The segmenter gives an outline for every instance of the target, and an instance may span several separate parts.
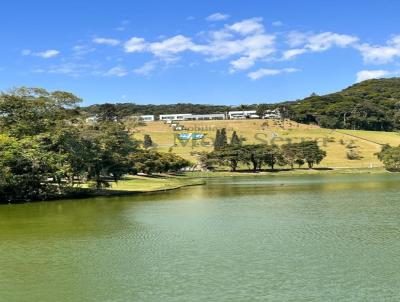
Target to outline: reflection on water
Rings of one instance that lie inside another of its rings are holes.
[[[258,301],[399,301],[400,271],[400,236],[399,175],[344,175],[340,176],[261,177],[213,179],[206,185],[161,193],[133,196],[0,206],[0,301]]]

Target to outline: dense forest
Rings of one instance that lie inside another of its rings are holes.
[[[326,95],[320,96],[314,94],[307,98],[293,102],[277,104],[282,110],[285,116],[300,123],[315,124],[327,128],[334,128],[360,130],[391,131],[400,129],[400,78],[391,78],[389,79],[378,79],[368,80],[351,86],[339,92]],[[258,111],[260,112],[272,106],[270,104],[259,105]]]

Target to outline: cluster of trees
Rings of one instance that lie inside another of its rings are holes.
[[[134,153],[130,158],[133,164],[132,169],[133,174],[142,173],[146,174],[161,173],[168,173],[180,171],[182,169],[190,166],[192,164],[187,160],[170,152],[166,153],[159,152],[152,150],[142,150],[144,151]]]
[[[313,94],[309,97],[295,102],[282,103],[277,105],[285,117],[301,123],[312,124],[317,124],[322,127],[329,128],[334,128],[360,130],[391,131],[391,130],[400,129],[400,78],[392,78],[390,79],[378,79],[368,80],[354,85],[336,93],[320,96]],[[259,115],[267,109],[271,109],[271,104],[261,104],[258,108]]]
[[[232,171],[236,171],[240,164],[251,167],[253,171],[261,170],[265,165],[273,170],[277,165],[282,166],[288,166],[293,170],[296,164],[300,167],[306,164],[310,169],[321,162],[326,157],[326,152],[319,147],[317,141],[305,141],[298,143],[290,143],[280,146],[276,145],[258,144],[253,144],[243,145],[235,131],[228,145],[226,135],[226,131],[223,129],[217,133],[213,152],[207,153],[202,153],[200,157],[203,167],[208,169],[212,169],[216,166],[223,167],[229,167]]]
[[[391,172],[400,172],[400,147],[392,147],[388,145],[384,145],[382,148],[381,152],[377,153],[377,155],[378,159],[382,161],[384,165],[385,169]]]
[[[155,153],[154,158],[156,168],[139,168],[137,164],[147,157],[149,151],[143,150],[140,146],[139,142],[133,139],[126,130],[124,124],[118,121],[111,111],[105,112],[95,122],[87,123],[77,106],[81,100],[73,94],[61,91],[49,92],[43,89],[33,88],[21,88],[10,92],[0,94],[0,202],[10,202],[20,200],[30,200],[45,199],[64,194],[71,190],[76,184],[87,183],[98,189],[108,186],[109,181],[117,181],[125,174],[147,171],[154,172],[165,172],[176,171],[189,163],[174,155],[168,154]],[[149,166],[151,160],[146,160]]]

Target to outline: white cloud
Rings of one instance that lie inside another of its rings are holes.
[[[155,56],[167,62],[172,62],[177,60],[180,53],[189,51],[207,56],[207,61],[214,61],[232,58],[230,62],[231,67],[230,71],[242,70],[250,68],[259,60],[264,59],[275,52],[275,36],[270,34],[266,34],[261,18],[253,18],[237,22],[230,25],[226,25],[221,29],[205,33],[205,43],[196,43],[189,37],[178,35],[155,42],[147,42],[142,38],[134,37],[127,41],[124,46],[126,52],[150,52]]]
[[[304,33],[293,31],[288,34],[287,39],[287,43],[292,47],[298,47],[283,51],[282,60],[288,60],[305,53],[316,52],[321,52],[326,51],[334,47],[340,47],[342,48],[352,46],[359,40],[358,37],[349,35],[341,34],[330,32],[325,32],[318,34]]]
[[[40,57],[44,58],[48,59],[46,58],[51,58],[57,56],[60,52],[58,50],[50,49],[51,50],[47,50],[40,52],[35,53],[34,55]]]
[[[300,71],[299,69],[293,68],[273,69],[269,69],[263,68],[247,74],[248,77],[253,80],[257,80],[263,77],[267,76],[271,76],[278,75],[284,73],[292,73]]]
[[[328,50],[334,46],[341,47],[346,47],[353,44],[358,41],[358,37],[348,35],[340,34],[329,32],[325,32],[323,33],[311,36],[308,39],[308,43],[306,44],[306,48],[314,52],[318,52]]]
[[[120,41],[116,39],[108,38],[95,38],[91,41],[93,41],[93,43],[100,44],[104,45],[115,46],[121,43],[120,42]]]
[[[123,77],[127,75],[128,73],[125,68],[120,66],[116,66],[116,67],[111,68],[103,74],[106,76],[112,76]]]
[[[298,47],[305,44],[306,43],[308,38],[310,35],[310,33],[305,33],[296,31],[292,31],[288,33],[287,38],[287,42],[290,47]]]
[[[156,67],[156,63],[153,61],[151,61],[146,63],[142,66],[133,70],[133,72],[139,75],[143,75],[146,76],[150,74],[155,68]]]
[[[211,15],[206,18],[207,21],[211,22],[222,21],[228,19],[230,16],[227,14],[219,13],[215,13]]]
[[[240,34],[245,35],[257,33],[263,33],[264,31],[264,27],[262,23],[262,18],[253,18],[244,20],[233,24],[226,27],[229,29]]]
[[[283,54],[282,59],[284,60],[288,60],[293,58],[306,52],[308,51],[305,49],[289,49],[291,50],[284,51]]]
[[[145,50],[147,45],[145,39],[137,37],[132,37],[132,38],[124,43],[124,46],[125,52],[131,53],[134,52],[140,52]]]
[[[182,35],[179,35],[166,39],[160,42],[154,42],[149,44],[149,50],[155,55],[161,57],[169,57],[175,54],[185,51],[194,49],[194,45],[190,38],[186,37]]]
[[[50,58],[57,56],[60,52],[57,50],[52,49],[39,52],[34,52],[28,49],[26,49],[22,51],[21,54],[25,56],[32,55],[30,56],[35,56],[47,59]]]
[[[400,35],[398,35],[393,37],[387,41],[386,45],[380,46],[382,45],[372,45],[364,43],[356,46],[356,48],[360,51],[363,58],[364,62],[368,63],[377,64],[384,64],[392,62],[395,58],[400,57]]]
[[[381,78],[393,76],[398,76],[400,75],[400,71],[379,70],[361,70],[363,71],[359,71],[356,76],[357,78],[357,80],[355,81],[359,82],[364,81],[370,79]]]

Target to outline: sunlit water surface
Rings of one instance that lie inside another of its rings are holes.
[[[205,186],[191,187],[169,192],[137,196],[11,205],[0,206],[0,301],[8,302],[17,301],[263,301],[400,301],[400,176],[392,175],[326,176],[232,178],[212,180]]]

